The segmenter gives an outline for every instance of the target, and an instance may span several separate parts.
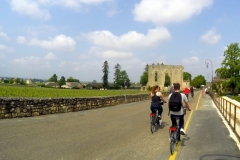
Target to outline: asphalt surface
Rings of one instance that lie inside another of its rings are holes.
[[[178,160],[240,160],[240,145],[239,141],[236,136],[231,130],[224,119],[221,115],[217,108],[208,95],[204,95],[199,102],[198,108],[192,114],[189,125],[187,131],[187,136],[183,138],[181,145],[175,159]]]
[[[163,124],[153,135],[150,131],[150,100],[91,110],[33,117],[12,119],[0,119],[0,136],[1,140],[0,145],[0,160],[166,160],[171,159],[188,160],[200,159],[198,160],[218,159],[240,159],[240,153],[236,143],[230,136],[229,132],[215,108],[209,105],[212,101],[207,96],[199,99],[201,92],[195,92],[195,97],[190,99],[189,103],[193,111],[187,113],[185,117],[185,125],[190,119],[187,129],[187,137],[184,137],[181,144],[173,157],[170,155],[169,136],[168,130],[171,124],[166,103],[163,107]],[[198,107],[198,99],[200,103]]]

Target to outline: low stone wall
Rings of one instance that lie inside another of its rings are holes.
[[[8,118],[27,117],[43,115],[60,113],[75,112],[84,110],[100,108],[105,107],[112,106],[125,103],[125,98],[124,94],[119,96],[101,97],[93,97],[85,98],[81,97],[77,98],[50,98],[46,99],[32,98],[0,98],[0,117],[1,119]],[[150,99],[149,94],[139,94],[135,95],[126,95],[126,102],[128,103],[141,101],[148,100]]]

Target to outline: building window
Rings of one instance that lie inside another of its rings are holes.
[[[155,82],[159,81],[158,80],[158,77],[157,79],[158,75],[157,71],[155,71]]]

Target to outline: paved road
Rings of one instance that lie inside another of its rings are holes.
[[[1,139],[0,146],[0,160],[129,160],[168,160],[170,156],[169,145],[169,135],[168,130],[171,124],[166,103],[164,106],[163,119],[163,125],[156,133],[152,134],[150,131],[149,112],[150,101],[148,101],[133,103],[98,109],[76,112],[50,115],[27,118],[9,119],[0,120],[0,135]],[[190,97],[190,104],[193,110],[195,110],[200,92],[197,92],[195,97],[192,100]],[[192,135],[196,133],[191,132],[191,127],[189,127],[189,134]],[[185,120],[187,120],[190,115],[188,111]],[[183,150],[180,154],[184,152],[184,148]]]
[[[189,135],[185,138],[184,138],[175,159],[178,160],[240,160],[240,145],[239,141],[236,136],[232,131],[225,120],[220,113],[211,99],[210,96],[206,95],[198,102],[200,102],[197,108],[193,111],[187,131]]]

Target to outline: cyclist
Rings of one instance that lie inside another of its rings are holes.
[[[190,88],[191,95],[193,99],[194,93],[194,89],[192,85]]]
[[[179,122],[180,132],[183,136],[184,135],[186,134],[184,130],[184,118],[183,105],[180,110],[181,111],[171,111],[170,109],[170,115],[172,123],[172,126],[176,126],[177,125],[176,120],[174,117],[179,117]],[[185,94],[184,93],[180,93],[181,95],[182,101],[182,105],[184,102],[186,106],[189,111],[191,111],[191,109],[188,103],[188,100]],[[180,85],[179,83],[175,83],[174,86],[175,93],[176,92],[180,92]],[[170,99],[170,98],[172,94],[171,93],[168,97],[168,104]]]
[[[174,82],[170,89],[170,93],[173,93],[174,91],[174,84],[175,84]]]
[[[187,99],[188,99],[190,91],[188,87],[187,86],[184,90],[184,94],[186,95]]]
[[[166,102],[164,98],[163,97],[162,93],[160,91],[160,87],[156,85],[157,86],[153,86],[150,94],[151,100],[151,106],[150,108],[153,114],[156,111],[153,109],[157,109],[158,111],[158,117],[161,118],[162,110],[163,112],[162,103],[160,102]]]

